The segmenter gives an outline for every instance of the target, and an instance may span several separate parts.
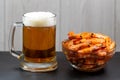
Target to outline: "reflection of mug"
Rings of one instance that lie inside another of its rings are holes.
[[[55,20],[56,16],[52,13],[48,12],[32,12],[24,14],[23,19],[23,23],[22,21],[23,27],[23,49],[22,53],[23,53],[21,57],[19,58],[24,60],[21,60],[21,68],[28,71],[37,72],[43,72],[55,70],[57,67],[56,55],[55,48],[55,43],[56,27],[56,18]],[[14,56],[16,55],[14,50],[13,49],[14,45],[12,44],[14,43],[13,39],[11,39],[12,43],[11,41],[11,52]],[[20,23],[15,23],[14,26],[13,31],[12,38],[14,38],[15,27],[19,25],[17,24],[22,24]],[[17,57],[19,57],[18,54]]]

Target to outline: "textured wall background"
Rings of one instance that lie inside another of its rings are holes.
[[[57,16],[57,37],[56,46],[56,50],[59,51],[61,50],[61,41],[65,39],[67,37],[67,33],[70,31],[73,31],[77,33],[80,32],[87,31],[100,32],[105,34],[116,40],[117,46],[117,51],[120,51],[120,38],[119,33],[120,27],[120,0],[0,0],[0,51],[8,51],[8,41],[10,29],[12,25],[12,23],[21,21],[22,19],[22,15],[27,12],[36,11],[49,11],[55,13]],[[23,29],[18,30],[17,28],[16,41],[15,39],[16,48],[19,48],[19,45],[23,46],[22,45],[22,39],[21,30]]]

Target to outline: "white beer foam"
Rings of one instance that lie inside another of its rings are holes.
[[[32,12],[24,14],[23,20],[23,24],[26,26],[34,26],[32,27],[38,26],[36,27],[41,26],[51,26],[56,25],[56,21],[54,16],[55,16],[53,13],[49,12]]]

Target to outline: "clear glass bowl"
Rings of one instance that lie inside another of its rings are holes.
[[[105,64],[111,59],[115,52],[114,53],[114,49],[111,53],[107,53],[106,55],[101,56],[97,54],[92,53],[84,54],[85,55],[81,54],[80,54],[71,50],[70,50],[67,48],[66,47],[64,44],[65,42],[64,40],[62,43],[62,48],[63,52],[65,55],[68,61],[71,65],[72,67],[80,71],[89,72],[94,72],[99,70],[103,68],[104,68]]]

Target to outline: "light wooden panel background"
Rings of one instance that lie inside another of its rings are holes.
[[[115,20],[115,27],[116,25],[115,30],[115,37],[117,44],[117,51],[120,51],[120,0],[116,0],[116,5],[115,3],[116,7],[115,5],[116,13],[115,18],[116,22]]]
[[[119,33],[120,27],[120,0],[0,0],[1,1],[0,6],[0,47],[0,51],[8,51],[8,38],[10,30],[12,23],[17,22],[22,20],[22,15],[27,12],[36,11],[50,11],[56,14],[57,16],[57,35],[56,40],[57,38],[56,45],[56,49],[57,51],[61,51],[61,41],[67,38],[67,34],[69,31],[73,31],[77,33],[80,32],[86,31],[99,32],[103,33],[109,36],[115,40],[116,40],[117,46],[117,51],[120,51],[120,38]],[[18,35],[17,33],[16,44],[17,48],[21,43],[22,38],[21,40],[22,35],[20,35],[21,33],[20,29]]]

